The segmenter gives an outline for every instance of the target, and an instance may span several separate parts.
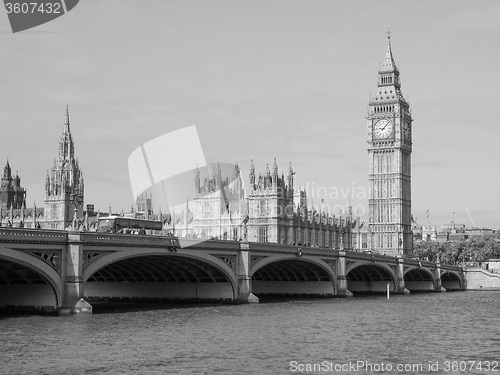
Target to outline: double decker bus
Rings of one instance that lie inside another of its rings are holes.
[[[99,218],[99,232],[117,233],[130,234],[151,234],[155,231],[162,231],[162,222],[157,220],[139,219],[127,217],[117,216],[108,216],[106,217]]]

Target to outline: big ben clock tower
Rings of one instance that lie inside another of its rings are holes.
[[[411,210],[411,163],[412,141],[412,121],[410,108],[408,103],[402,94],[399,73],[393,58],[390,41],[390,32],[388,32],[388,42],[387,49],[383,63],[378,73],[378,86],[375,96],[370,99],[367,118],[368,138],[369,172],[369,230],[371,234],[371,247],[375,252],[392,256],[412,253]]]

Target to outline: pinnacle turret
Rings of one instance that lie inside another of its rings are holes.
[[[6,178],[11,178],[11,168],[8,160],[7,158],[7,162],[5,167],[4,168],[4,172],[3,177]]]
[[[278,166],[276,160],[276,156],[274,159],[273,165],[272,180],[272,184],[274,187],[278,186]]]
[[[254,185],[255,183],[255,168],[253,163],[253,159],[251,159],[250,169],[249,178],[250,180],[250,184]]]
[[[390,40],[390,31],[388,31],[387,34],[388,43],[387,44],[387,48],[384,60],[380,69],[380,72],[399,72],[393,57]]]
[[[65,120],[64,133],[70,133],[70,127],[69,112],[69,108],[67,104]]]
[[[234,176],[232,177],[236,178],[238,177],[240,173],[240,169],[238,163],[235,163],[234,172]]]
[[[273,170],[273,175],[278,175],[278,166],[276,161],[276,157],[274,157]]]
[[[201,192],[200,190],[201,186],[200,181],[200,171],[197,163],[195,173],[195,191],[197,194]]]
[[[291,189],[293,189],[293,176],[295,173],[292,168],[292,165],[290,161],[289,165],[288,174],[288,187]]]

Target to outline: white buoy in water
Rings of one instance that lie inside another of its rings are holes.
[[[386,288],[387,292],[387,298],[389,301],[390,297],[390,283],[388,283]]]

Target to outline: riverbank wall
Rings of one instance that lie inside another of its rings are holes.
[[[467,290],[496,290],[500,291],[500,273],[492,272],[481,268],[468,268],[466,271]]]

